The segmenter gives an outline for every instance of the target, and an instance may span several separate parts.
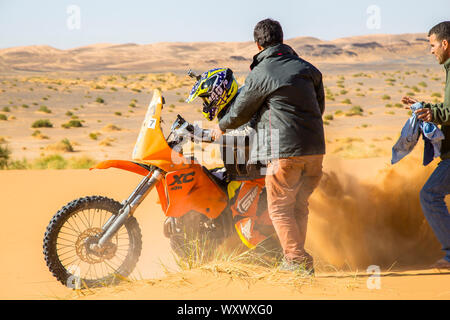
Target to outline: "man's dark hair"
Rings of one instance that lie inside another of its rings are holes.
[[[445,21],[436,25],[432,28],[430,30],[428,34],[428,38],[429,37],[433,34],[435,34],[438,41],[446,40],[450,42],[450,21]]]
[[[254,29],[254,38],[255,42],[259,43],[260,47],[267,48],[271,46],[283,43],[283,33],[282,28],[279,22],[271,19],[266,19],[257,23]]]

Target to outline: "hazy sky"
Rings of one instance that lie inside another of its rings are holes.
[[[76,47],[96,43],[133,43],[145,44],[157,42],[188,41],[246,41],[253,40],[252,34],[254,25],[260,20],[269,17],[278,20],[282,24],[286,39],[301,36],[312,36],[327,40],[348,36],[379,33],[387,34],[426,32],[436,23],[450,19],[450,0],[339,0],[228,0],[224,1],[210,0],[171,0],[149,1],[128,0],[124,1],[112,0],[38,0],[0,0],[0,48],[25,45],[46,44],[63,49]]]

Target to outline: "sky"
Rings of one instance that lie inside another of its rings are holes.
[[[303,36],[309,36],[327,40],[350,36],[370,34],[390,34],[427,32],[433,26],[441,21],[450,20],[450,0],[322,0],[228,0],[224,1],[210,0],[124,0],[120,1],[116,0],[0,0],[0,48],[30,45],[48,45],[61,49],[68,49],[98,43],[130,43],[147,44],[159,42],[247,41],[253,41],[253,28],[258,21],[269,17],[279,21],[283,27],[285,39]]]

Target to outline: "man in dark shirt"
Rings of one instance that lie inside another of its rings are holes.
[[[435,104],[422,102],[424,108],[416,111],[418,118],[424,121],[441,125],[441,129],[444,134],[445,138],[442,142],[441,149],[441,161],[420,192],[420,199],[423,211],[427,220],[441,244],[446,256],[439,260],[431,267],[443,269],[450,269],[450,215],[445,202],[445,196],[450,194],[450,75],[450,21],[445,21],[433,27],[428,33],[431,49],[431,53],[436,56],[439,64],[443,64],[446,71],[446,81],[444,102]],[[409,105],[418,102],[410,97],[403,97],[402,102]]]
[[[254,39],[260,52],[254,56],[250,72],[241,91],[227,113],[220,121],[213,134],[217,138],[227,130],[236,128],[248,122],[256,114],[256,134],[250,155],[250,162],[260,162],[267,163],[266,187],[269,213],[284,252],[284,260],[280,269],[289,270],[303,270],[313,273],[313,259],[304,249],[308,217],[308,199],[318,184],[322,175],[322,164],[325,146],[322,116],[325,108],[322,75],[318,69],[308,62],[300,58],[291,47],[283,43],[283,34],[281,26],[277,21],[266,19],[259,22],[254,28]]]

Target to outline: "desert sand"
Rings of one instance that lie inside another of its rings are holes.
[[[103,195],[122,201],[140,180],[138,175],[114,169],[103,171],[75,170],[13,170],[0,172],[2,201],[4,207],[2,218],[4,227],[0,237],[3,257],[0,269],[0,299],[210,299],[213,292],[213,299],[444,299],[450,298],[450,274],[442,270],[424,269],[425,264],[440,254],[436,241],[422,226],[415,226],[412,222],[420,213],[414,205],[407,213],[413,216],[408,219],[400,214],[399,221],[407,225],[373,234],[379,227],[394,228],[389,221],[377,222],[371,227],[353,229],[353,235],[346,234],[350,224],[366,223],[364,216],[354,217],[352,221],[345,217],[344,205],[328,208],[322,208],[323,196],[329,186],[324,183],[311,199],[311,214],[307,247],[315,256],[317,275],[313,278],[296,278],[288,273],[278,273],[273,270],[253,265],[217,262],[189,270],[179,270],[170,251],[168,242],[162,232],[163,213],[156,201],[156,193],[152,192],[135,214],[141,226],[143,237],[143,250],[136,270],[127,282],[115,287],[74,291],[63,286],[52,277],[45,264],[42,252],[42,240],[45,229],[52,215],[66,203],[78,197],[89,195]],[[360,162],[363,166],[357,167],[352,160],[335,160],[326,162],[325,173],[336,169],[341,179],[347,174],[360,172],[363,180],[373,180],[383,165],[370,159]],[[380,208],[389,211],[393,199],[387,199],[378,209],[380,199],[365,203],[367,189],[362,191],[351,206],[373,207],[363,215],[374,215]],[[368,265],[384,259],[386,264],[381,266],[380,289],[369,289],[367,283],[372,281],[366,270]],[[364,252],[374,251],[372,262],[367,261]],[[332,237],[342,238],[341,244],[329,245],[336,240]],[[418,250],[401,254],[400,249],[414,250],[415,245]],[[355,242],[364,238],[367,248]],[[417,177],[424,176],[426,170],[421,170]],[[378,189],[380,184],[367,184]],[[400,238],[393,239],[397,233],[403,234]]]
[[[163,116],[165,133],[178,113],[191,122],[201,119],[200,102],[189,105],[184,102],[194,81],[184,74],[190,68],[199,73],[213,67],[228,66],[235,70],[239,84],[243,84],[254,49],[252,43],[162,43],[150,45],[125,44],[121,45],[102,44],[68,50],[39,46],[0,49],[0,145],[11,150],[7,170],[0,170],[0,199],[3,205],[1,216],[3,224],[0,240],[2,256],[0,267],[0,299],[382,299],[450,299],[450,272],[427,268],[443,254],[438,243],[422,214],[418,198],[419,190],[439,160],[424,168],[421,163],[423,144],[421,140],[412,154],[393,167],[390,163],[391,149],[409,115],[399,102],[403,94],[427,101],[442,101],[444,73],[428,52],[425,34],[375,35],[324,41],[313,38],[296,38],[288,41],[302,56],[317,65],[323,73],[326,92],[325,124],[327,151],[322,182],[311,198],[307,248],[315,258],[316,277],[302,278],[254,265],[218,261],[190,269],[179,269],[161,229],[165,217],[153,191],[135,213],[143,232],[143,250],[137,268],[128,281],[116,287],[72,291],[53,279],[45,264],[42,249],[44,231],[53,214],[72,199],[89,195],[103,195],[122,202],[140,181],[140,176],[114,169],[103,171],[86,170],[96,162],[107,159],[129,159],[153,89],[161,89],[166,101]],[[373,265],[381,267],[380,289],[370,289],[373,278],[367,267]],[[32,127],[38,120],[48,120],[53,127]],[[213,125],[203,120],[204,128]],[[223,57],[224,47],[228,53]]]

